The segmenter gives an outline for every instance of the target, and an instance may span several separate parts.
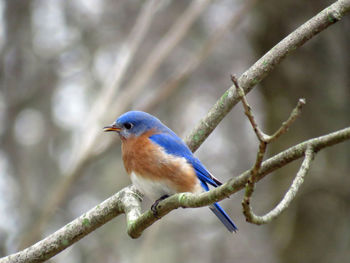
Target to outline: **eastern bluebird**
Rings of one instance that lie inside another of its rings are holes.
[[[130,176],[133,184],[146,196],[151,199],[156,200],[155,205],[161,200],[176,193],[186,192],[199,193],[210,190],[207,184],[217,187],[222,184],[219,180],[215,178],[193,154],[184,142],[170,129],[166,126],[157,118],[147,113],[139,111],[131,111],[123,114],[110,126],[104,127],[104,131],[114,131],[118,133],[122,142],[122,156],[125,168],[127,172]],[[215,203],[209,207],[231,233],[237,229],[234,223],[219,204]]]

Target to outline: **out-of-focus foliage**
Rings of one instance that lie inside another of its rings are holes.
[[[23,1],[19,0],[1,0],[0,5],[0,237],[0,257],[18,250],[23,238],[35,225],[42,210],[57,186],[62,180],[71,158],[73,146],[80,143],[80,134],[90,131],[85,121],[118,57],[123,55],[122,48],[145,1],[77,0],[66,1],[52,0]],[[127,236],[123,217],[119,217],[54,258],[52,262],[216,262],[314,262],[346,261],[349,257],[350,245],[348,235],[350,230],[349,183],[349,142],[327,150],[318,155],[297,199],[283,216],[269,225],[259,227],[245,223],[240,204],[241,193],[221,202],[240,228],[238,234],[230,235],[206,208],[175,211],[148,229],[140,239],[132,240]],[[287,116],[299,97],[306,97],[307,104],[301,118],[274,146],[271,152],[276,152],[305,139],[339,129],[349,124],[350,106],[349,101],[350,71],[349,42],[350,20],[346,18],[311,41],[282,63],[248,98],[265,130],[273,131]],[[260,56],[286,35],[327,5],[327,1],[271,1],[260,3],[244,16],[238,28],[228,32],[212,53],[175,92],[152,108],[152,112],[183,137],[187,134],[222,93],[231,85],[229,75],[241,73]],[[130,183],[121,163],[119,144],[116,136],[113,148],[84,165],[81,177],[74,182],[62,205],[55,208],[53,216],[41,235],[46,236]],[[257,142],[239,104],[198,150],[197,155],[216,177],[224,181],[249,168],[254,160]],[[163,83],[194,54],[215,30],[229,19],[243,2],[220,0],[210,3],[180,43],[163,62],[142,91],[133,100],[132,109],[139,109],[155,96]],[[189,1],[163,1],[158,6],[151,25],[124,79],[121,90],[130,82],[144,60],[188,6]],[[253,204],[258,212],[265,212],[282,196],[297,168],[294,164],[260,183]],[[103,141],[107,135],[102,130],[97,139]],[[101,124],[101,128],[115,120],[111,119]],[[150,202],[145,201],[145,208],[149,208]]]

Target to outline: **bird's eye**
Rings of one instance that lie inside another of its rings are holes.
[[[132,128],[133,126],[133,124],[128,122],[124,124],[124,127],[128,130]]]

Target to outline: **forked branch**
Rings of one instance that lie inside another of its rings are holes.
[[[157,218],[150,209],[141,215],[141,198],[139,194],[133,186],[126,187],[117,193],[78,218],[69,223],[46,238],[33,245],[19,252],[0,259],[0,263],[27,262],[42,262],[52,257],[90,233],[94,230],[122,213],[126,213],[128,234],[134,238],[139,237],[143,232],[147,228],[174,209],[181,207],[197,207],[206,206],[215,202],[222,200],[244,188],[251,176],[251,169],[240,175],[231,179],[223,185],[208,192],[198,195],[187,193],[176,194],[160,202],[157,208]],[[303,142],[290,148],[263,162],[260,170],[255,179],[260,180],[265,176],[295,160],[306,155],[306,159],[310,159],[307,149],[311,146],[315,153],[323,149],[350,139],[350,127],[338,131]],[[306,165],[301,171],[306,173],[308,169],[309,161],[303,161]],[[286,194],[292,196],[294,191]],[[285,202],[290,202],[289,199],[284,198]],[[269,216],[274,214],[276,212],[272,211]]]
[[[226,198],[244,188],[252,175],[252,169],[230,180],[223,185],[208,192],[198,195],[184,193],[175,195],[159,203],[158,218],[154,217],[153,213],[149,211],[141,215],[140,198],[132,187],[127,187],[80,217],[60,229],[48,237],[28,248],[17,253],[0,259],[0,263],[15,262],[42,262],[52,257],[113,218],[123,213],[127,214],[128,234],[134,238],[139,237],[145,229],[172,210],[181,207],[198,207],[208,205]],[[260,59],[239,78],[239,83],[243,90],[247,93],[266,76],[284,59],[295,50],[317,34],[338,21],[350,10],[350,0],[339,0],[334,3],[309,20],[285,38]],[[350,139],[350,127],[303,142],[263,162],[257,158],[255,177],[256,182],[268,174],[305,155],[305,159],[299,172],[304,176],[309,168],[310,163],[314,154],[323,149]],[[192,132],[186,141],[192,151],[195,151],[241,98],[237,93],[233,84],[215,104],[206,116]],[[288,119],[272,137],[277,138],[289,128]],[[284,198],[281,204],[290,202],[291,198]],[[274,210],[278,211],[279,205],[267,215],[275,214]],[[299,181],[302,176],[297,176],[294,181]],[[293,195],[293,191],[285,195]],[[295,188],[293,183],[291,189]],[[264,152],[264,148],[259,151]]]
[[[307,150],[306,150],[304,159],[302,164],[292,184],[286,193],[283,198],[276,207],[266,214],[262,216],[258,216],[253,213],[248,199],[244,198],[242,204],[245,216],[247,221],[258,225],[265,224],[270,222],[277,217],[289,206],[291,202],[295,197],[300,187],[304,181],[304,178],[310,168],[311,163],[314,157],[315,153],[312,146],[308,146]]]
[[[294,198],[304,180],[304,178],[309,169],[315,153],[311,145],[308,145],[305,154],[305,158],[291,186],[284,197],[276,207],[263,216],[257,216],[253,211],[251,205],[251,198],[254,192],[255,184],[257,182],[263,160],[267,149],[267,145],[275,140],[283,134],[287,132],[289,128],[300,114],[302,107],[305,103],[305,99],[299,99],[297,106],[294,108],[289,117],[273,135],[267,135],[260,129],[256,121],[251,108],[247,100],[243,90],[239,85],[236,77],[232,75],[231,79],[235,86],[238,94],[241,99],[245,112],[259,141],[259,148],[255,163],[250,172],[251,175],[246,184],[245,193],[242,203],[243,211],[247,221],[254,224],[266,224],[281,214],[289,205]]]

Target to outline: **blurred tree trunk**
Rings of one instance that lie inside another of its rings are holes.
[[[8,154],[9,160],[12,165],[11,167],[14,175],[20,175],[19,166],[14,165],[19,158],[19,149],[12,146],[16,144],[13,131],[16,117],[21,109],[21,103],[25,97],[26,90],[22,90],[22,85],[19,84],[18,79],[22,79],[25,72],[24,66],[25,64],[25,47],[29,43],[22,43],[29,39],[31,34],[28,25],[30,25],[30,1],[7,1],[5,5],[5,17],[6,23],[4,36],[6,36],[1,55],[2,64],[0,74],[1,84],[3,95],[7,105],[6,126],[2,135],[1,146]],[[23,187],[24,190],[22,194],[25,203],[30,200],[28,197],[28,192],[24,191],[29,187]],[[16,179],[18,179],[22,186],[26,184],[22,177]],[[22,208],[26,207],[26,203]]]
[[[37,198],[43,202],[46,200],[40,197],[45,196],[47,189],[42,187],[38,187],[40,183],[57,174],[57,167],[52,159],[48,157],[47,150],[52,139],[49,137],[43,137],[40,144],[34,146],[35,154],[32,148],[30,149],[21,145],[16,141],[14,132],[17,119],[19,113],[26,109],[33,109],[39,112],[43,119],[44,126],[45,131],[54,131],[51,116],[51,96],[53,92],[56,81],[56,67],[51,58],[36,53],[32,44],[34,33],[32,29],[32,21],[33,1],[12,0],[6,1],[4,10],[5,30],[4,46],[0,55],[0,60],[2,64],[0,67],[0,77],[1,95],[3,96],[6,106],[6,127],[1,135],[0,146],[7,154],[8,159],[11,171],[11,174],[20,186],[20,191],[17,199],[12,201],[16,204],[16,210],[12,213],[20,215],[23,220],[21,227],[24,231],[28,230],[24,227],[30,223],[28,219],[35,221],[37,211],[40,211],[42,203],[36,203]],[[31,165],[34,163],[40,163],[40,165]],[[37,191],[32,191],[33,187]]]
[[[300,119],[292,126],[291,131],[269,149],[273,152],[277,152],[299,141],[344,127],[349,123],[350,105],[350,55],[349,51],[350,35],[344,32],[350,32],[350,20],[347,16],[343,21],[312,40],[285,61],[269,76],[261,84],[261,91],[265,97],[266,111],[265,131],[274,131],[287,116],[296,103],[298,98],[305,97],[307,102]],[[277,252],[281,258],[281,262],[336,262],[347,261],[350,257],[350,246],[348,236],[350,229],[350,193],[348,189],[350,169],[349,157],[350,153],[350,147],[335,148],[317,156],[311,172],[299,196],[287,212],[271,226]],[[330,1],[284,1],[270,0],[261,2],[257,11],[257,24],[256,31],[251,34],[252,44],[258,58],[267,51],[285,36],[309,18],[315,15],[327,5]],[[289,179],[284,176],[275,176],[273,181],[277,202],[291,181],[299,164],[294,164],[277,172],[290,174]],[[333,158],[335,151],[342,151],[341,158]],[[330,170],[327,165],[335,169]]]

